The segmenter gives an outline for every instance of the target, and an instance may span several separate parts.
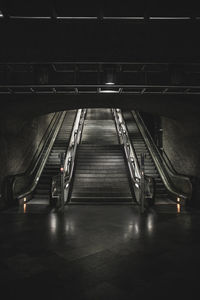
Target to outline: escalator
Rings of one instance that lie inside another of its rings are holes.
[[[177,203],[184,205],[186,200],[190,199],[191,191],[191,185],[190,180],[186,177],[178,174],[174,174],[167,166],[153,141],[138,112],[123,111],[123,113],[118,109],[80,109],[73,128],[68,150],[62,170],[52,181],[52,199],[55,199],[56,206],[64,208],[64,204],[105,203],[131,203],[136,202],[140,205],[142,213],[149,203],[173,205]],[[140,163],[140,154],[145,154],[144,164],[142,159]]]
[[[134,199],[131,187],[127,163],[125,157],[123,147],[119,142],[114,120],[111,109],[88,109],[84,124],[81,141],[77,149],[75,167],[69,203],[131,203]]]
[[[54,143],[50,153],[39,180],[35,190],[34,190],[32,199],[27,203],[27,205],[34,204],[49,204],[49,200],[51,184],[52,177],[56,175],[59,171],[60,167],[60,153],[65,153],[67,150],[72,129],[76,114],[75,110],[71,111],[67,111],[60,129]]]
[[[138,161],[140,161],[140,157],[142,153],[145,155],[144,166],[144,171],[145,175],[149,176],[154,178],[155,186],[155,204],[175,204],[166,187],[165,186],[152,157],[143,137],[139,129],[136,121],[133,116],[132,112],[125,109],[122,113],[125,122],[128,130],[129,137],[136,154]]]

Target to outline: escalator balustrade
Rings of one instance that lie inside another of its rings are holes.
[[[49,204],[49,201],[51,185],[52,177],[58,174],[58,173],[60,169],[60,157],[61,153],[65,153],[67,150],[68,145],[73,125],[76,114],[75,110],[71,111],[67,111],[66,115],[64,119],[58,134],[56,138],[47,161],[42,173],[40,177],[32,198],[28,203],[29,205],[32,204]]]

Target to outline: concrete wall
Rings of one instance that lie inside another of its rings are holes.
[[[0,123],[0,167],[0,187],[5,176],[10,175],[21,173],[25,171],[37,149],[46,130],[54,115],[55,114],[51,113],[46,115],[31,117],[8,116],[5,118],[1,118]],[[0,208],[3,204],[0,196]]]
[[[193,201],[200,206],[200,199],[198,199],[200,196],[200,120],[196,118],[190,118],[179,121],[168,118],[162,117],[163,139],[163,147],[168,156],[173,164],[176,171],[182,174],[193,177],[194,192],[193,196]]]
[[[178,115],[176,119],[157,115],[154,114],[142,113],[141,114],[145,123],[149,130],[157,146],[162,147],[165,151],[171,162],[176,171],[179,173],[190,177],[193,185],[193,190],[192,205],[199,206],[200,208],[200,119],[194,116],[192,117],[186,114],[186,110],[184,114]],[[162,131],[158,130],[162,128]]]

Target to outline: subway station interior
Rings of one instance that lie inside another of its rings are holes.
[[[200,45],[199,41],[200,23],[200,10],[197,2],[142,0],[118,2],[114,1],[34,1],[7,1],[0,1],[0,254],[0,290],[5,299],[33,297],[39,299],[53,299],[108,300],[155,298],[178,299],[185,297],[192,300],[198,292],[200,259]]]

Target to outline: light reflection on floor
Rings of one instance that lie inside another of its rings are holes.
[[[110,223],[114,217],[113,214],[117,213],[124,211],[125,216],[122,219],[121,217],[118,225],[120,228],[116,238],[113,230],[112,242],[115,238],[117,239],[128,240],[134,238],[138,238],[143,235],[147,235],[151,237],[156,229],[157,218],[157,214],[152,211],[144,215],[141,215],[137,207],[133,208],[131,207],[127,207],[119,208],[119,206],[114,206],[110,205],[109,206],[72,206],[66,210],[64,214],[56,213],[54,212],[49,214],[49,223],[50,233],[54,236],[61,231],[67,236],[74,236],[85,235],[88,229],[88,234],[97,229],[106,231],[107,226],[110,226]],[[85,215],[88,215],[88,219],[85,222],[84,227],[82,223],[85,218]],[[128,211],[128,217],[126,216]],[[94,212],[94,215],[91,213]]]
[[[0,274],[4,281],[1,288],[13,294],[9,299],[14,299],[15,295],[33,293],[35,297],[43,295],[50,300],[53,293],[54,298],[62,291],[65,299],[70,295],[72,299],[88,300],[99,299],[134,299],[136,294],[138,299],[150,297],[163,295],[163,291],[174,296],[174,289],[180,299],[180,293],[185,294],[185,287],[190,292],[196,285],[198,278],[198,267],[196,273],[192,269],[192,265],[199,265],[200,223],[199,215],[189,213],[177,212],[177,204],[172,207],[172,214],[169,208],[161,206],[162,212],[151,209],[141,216],[137,206],[105,205],[97,206],[91,205],[67,206],[64,213],[48,210],[43,207],[25,204],[21,205],[21,213],[17,209],[10,212],[3,212],[0,219],[1,257],[3,262]],[[10,283],[14,288],[10,289]],[[25,290],[21,290],[22,284]]]

